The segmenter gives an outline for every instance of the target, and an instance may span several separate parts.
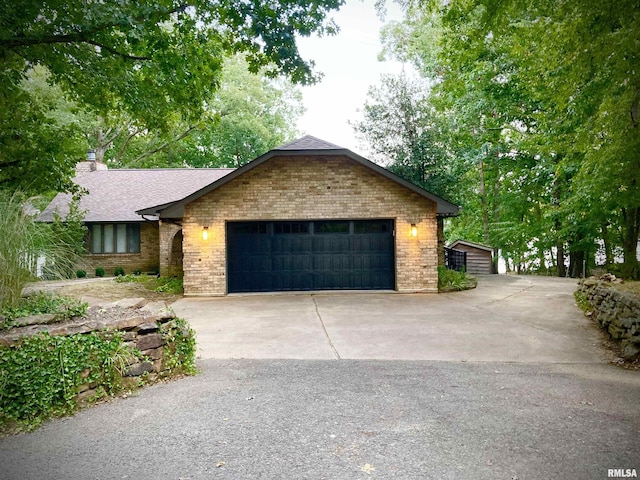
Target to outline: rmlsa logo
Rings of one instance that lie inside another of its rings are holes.
[[[637,474],[636,469],[608,469],[608,477],[611,478],[637,478]]]

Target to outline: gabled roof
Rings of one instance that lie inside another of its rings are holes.
[[[344,150],[344,148],[310,135],[306,135],[306,136],[278,147],[274,150],[304,151],[315,150]]]
[[[295,141],[273,149],[258,158],[177,201],[170,204],[163,203],[153,207],[141,209],[136,212],[142,215],[158,215],[163,218],[181,218],[184,213],[184,206],[191,202],[231,181],[274,157],[291,157],[305,155],[345,156],[416,193],[437,203],[437,215],[442,216],[452,216],[458,213],[459,207],[431,193],[357,154],[349,150],[326,141],[308,135]]]
[[[455,248],[455,246],[459,245],[463,245],[491,252],[493,252],[493,247],[477,243],[459,239],[456,240],[447,246],[450,248]]]
[[[87,211],[84,220],[88,222],[138,222],[144,219],[135,212],[151,205],[166,204],[179,200],[230,173],[234,169],[114,169],[90,172],[75,178],[74,182],[89,191],[80,199],[80,211]],[[58,194],[39,217],[39,221],[48,222],[53,221],[55,210],[63,219],[68,213],[71,194]]]

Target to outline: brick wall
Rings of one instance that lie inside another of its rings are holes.
[[[106,276],[113,276],[116,267],[122,267],[127,274],[139,269],[143,272],[158,271],[159,265],[159,231],[157,223],[145,222],[140,225],[140,253],[114,254],[89,254],[84,256],[82,263],[79,267],[87,272],[89,277],[95,276],[95,270],[98,266],[104,268]]]
[[[160,274],[164,277],[182,277],[182,237],[181,226],[174,223],[162,222],[159,227],[160,243],[159,257],[160,261]]]
[[[186,206],[183,222],[183,244],[184,288],[187,295],[226,295],[226,221],[261,220],[366,219],[393,218],[396,224],[396,284],[398,291],[418,291],[437,292],[437,266],[438,262],[437,241],[436,203],[409,190],[346,157],[326,156],[309,156],[305,157],[274,157],[214,191],[203,196]],[[418,226],[418,237],[410,237],[410,227],[413,222]],[[202,240],[202,228],[208,226],[209,240]]]

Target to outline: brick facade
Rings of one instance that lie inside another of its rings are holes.
[[[159,268],[159,232],[157,223],[145,222],[140,224],[140,253],[114,254],[88,254],[83,257],[82,263],[79,268],[85,270],[90,277],[95,276],[95,270],[98,266],[104,268],[106,276],[113,276],[115,268],[122,267],[128,275],[138,269],[144,272],[157,272]]]
[[[159,226],[160,242],[160,275],[163,277],[182,277],[183,273],[182,268],[182,237],[181,226],[174,223],[169,223],[165,221],[161,221]]]
[[[184,289],[186,295],[223,295],[227,293],[226,270],[226,222],[248,220],[387,219],[395,219],[396,286],[398,291],[414,291],[437,292],[437,271],[438,257],[436,203],[406,188],[345,156],[314,156],[274,157],[250,170],[226,184],[186,205],[183,221],[183,247]],[[418,226],[418,237],[410,237],[411,223]],[[208,240],[202,240],[202,229],[208,226]]]

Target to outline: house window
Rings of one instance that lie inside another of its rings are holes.
[[[112,253],[119,254],[140,252],[140,224],[122,224],[89,224],[89,229],[88,248],[91,253]]]

